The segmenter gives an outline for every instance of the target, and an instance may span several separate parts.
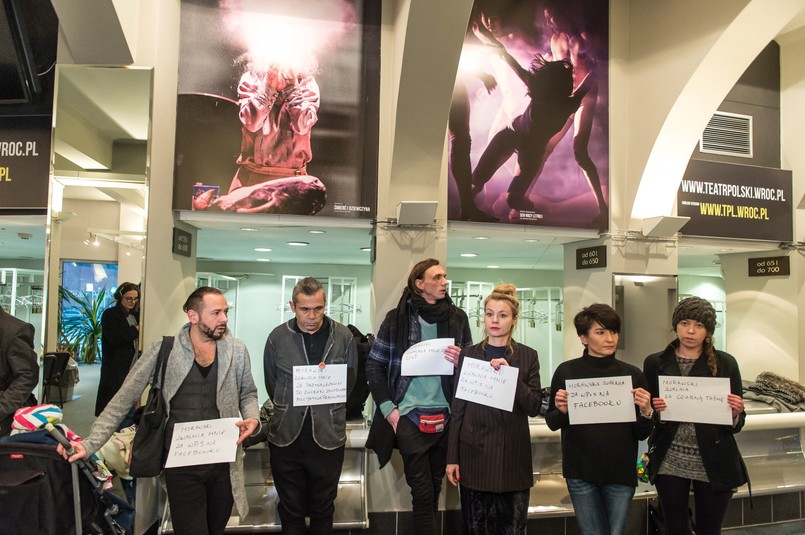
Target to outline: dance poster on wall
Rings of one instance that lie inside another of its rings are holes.
[[[449,219],[456,220],[509,223],[572,228],[606,229],[608,225],[609,144],[608,135],[608,0],[475,0],[456,78],[449,120]]]
[[[372,219],[376,210],[378,133],[380,3],[363,0],[271,0],[182,0],[174,188],[174,209],[245,213],[319,215]]]

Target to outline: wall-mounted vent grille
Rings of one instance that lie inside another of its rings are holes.
[[[752,116],[734,114],[723,112],[716,112],[710,120],[704,131],[700,140],[699,149],[702,153],[725,155],[749,158],[753,157]]]

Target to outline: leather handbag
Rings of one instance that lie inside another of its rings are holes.
[[[165,429],[167,418],[166,402],[162,393],[162,388],[168,359],[175,337],[165,336],[162,341],[151,381],[147,400],[143,408],[133,441],[129,474],[134,477],[152,477],[157,476],[162,472],[164,461]]]

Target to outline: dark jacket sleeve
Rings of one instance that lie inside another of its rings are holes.
[[[345,336],[346,353],[345,358],[348,367],[347,370],[347,396],[348,398],[356,384],[359,362],[358,363],[357,345],[354,337],[348,329],[344,328]]]
[[[565,379],[564,366],[560,364],[554,373],[551,382],[549,404],[545,417],[546,423],[550,429],[555,431],[569,426],[569,415],[556,408],[555,399],[558,390],[566,388]]]
[[[636,414],[636,420],[633,426],[633,435],[636,440],[642,440],[647,438],[653,429],[654,424],[653,417],[649,418],[646,418],[641,415],[639,407],[635,406]],[[639,369],[635,368],[632,374],[633,388],[642,388],[650,392],[648,383],[644,375]]]
[[[730,380],[730,389],[732,394],[742,397],[743,392],[742,379],[739,367],[735,358],[730,354],[722,352],[718,352],[720,359],[724,364],[726,374]],[[745,410],[738,415],[737,422],[729,429],[734,433],[740,432],[745,424],[746,414]]]
[[[526,360],[531,361],[529,366],[525,373],[518,374],[518,379],[515,392],[515,401],[526,414],[530,417],[534,417],[538,415],[542,404],[542,394],[539,370],[539,362],[537,352],[530,348],[525,348],[521,346],[520,349],[523,353],[529,353],[534,354],[526,358],[521,358],[520,364],[524,365]]]
[[[34,349],[34,326],[13,319],[4,333],[0,333],[2,344],[0,348],[0,357],[3,361],[0,365],[0,419],[6,418],[25,405],[30,395],[38,383],[39,377],[39,367]]]
[[[370,390],[375,403],[378,407],[382,403],[392,399],[392,394],[389,389],[388,382],[388,371],[391,361],[394,341],[390,339],[390,323],[393,319],[394,310],[385,316],[386,317],[381,325],[366,361],[366,375]]]
[[[273,401],[277,375],[276,364],[276,357],[273,344],[271,340],[271,336],[269,333],[264,349],[264,376],[266,389],[269,397]]]
[[[454,383],[454,389],[451,406],[450,422],[448,439],[447,464],[460,464],[459,453],[459,441],[465,410],[468,402],[455,396],[455,392],[458,387],[458,379]],[[469,350],[465,348],[460,354],[459,361],[456,371],[456,376],[460,377],[463,364]]]

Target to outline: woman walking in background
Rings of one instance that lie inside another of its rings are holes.
[[[140,295],[139,286],[131,281],[120,284],[114,294],[115,304],[104,311],[101,319],[102,335],[102,361],[95,410],[95,416],[99,416],[106,406],[122,385],[138,352],[139,326],[136,311]]]
[[[510,412],[453,397],[446,472],[449,481],[456,487],[460,482],[460,496],[465,533],[483,535],[491,533],[525,534],[529,500],[529,489],[534,485],[528,417],[538,415],[542,397],[540,387],[538,354],[534,349],[515,342],[512,335],[519,313],[520,304],[513,285],[503,285],[494,289],[484,302],[484,323],[486,336],[482,342],[462,350],[458,367],[459,378],[466,357],[487,361],[497,371],[502,366],[511,366],[519,369],[513,407]]]
[[[659,414],[669,406],[659,395],[659,376],[719,377],[729,378],[731,392],[726,401],[732,412],[732,425],[722,425],[682,422],[664,422],[657,419],[655,431],[650,440],[651,454],[648,468],[650,480],[656,487],[664,522],[666,535],[686,535],[691,533],[688,510],[689,494],[692,486],[695,506],[694,527],[696,535],[716,535],[721,533],[721,526],[730,500],[736,488],[748,481],[746,470],[734,437],[744,425],[745,417],[740,370],[734,356],[714,349],[712,338],[716,323],[715,311],[709,302],[698,297],[690,297],[681,301],[673,312],[672,323],[677,336],[663,351],[648,356],[644,363],[644,370],[653,398],[653,407]]]

